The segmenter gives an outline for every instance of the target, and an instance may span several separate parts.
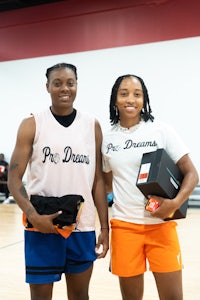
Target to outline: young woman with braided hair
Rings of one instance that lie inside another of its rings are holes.
[[[144,279],[144,273],[147,268],[147,261],[155,279],[160,300],[183,300],[182,281],[181,271],[182,267],[180,248],[176,231],[176,221],[163,221],[184,203],[198,182],[198,174],[190,158],[188,149],[172,127],[160,121],[155,121],[152,113],[147,89],[141,77],[134,75],[128,74],[118,77],[113,86],[110,99],[110,113],[111,129],[103,135],[102,151],[103,155],[103,167],[107,189],[107,193],[113,192],[114,196],[112,208],[111,229],[111,261],[110,268],[112,273],[118,276],[123,300],[139,300],[143,299]],[[149,212],[145,208],[147,200],[136,185],[137,178],[143,153],[155,151],[160,148],[164,148],[183,173],[183,180],[179,191],[176,197],[172,199],[163,198],[152,195],[160,204],[159,208],[153,212]]]
[[[101,147],[102,135],[99,123],[92,115],[76,110],[74,106],[77,90],[77,70],[73,64],[61,63],[48,68],[46,74],[47,79],[46,88],[51,97],[50,107],[23,120],[19,128],[16,143],[11,160],[8,182],[10,190],[15,200],[24,213],[25,239],[26,282],[30,285],[31,300],[52,300],[53,286],[54,282],[61,280],[61,276],[65,273],[68,300],[89,300],[88,291],[93,268],[93,263],[96,259],[105,257],[108,250],[108,210],[102,171]],[[101,229],[97,241],[95,232],[96,210],[99,218]],[[28,166],[27,183],[25,188],[22,181],[23,176]],[[82,201],[83,203],[82,210],[77,211]]]

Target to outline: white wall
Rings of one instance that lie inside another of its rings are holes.
[[[9,161],[15,142],[17,129],[22,119],[27,116],[32,112],[38,111],[50,105],[50,98],[45,87],[46,82],[45,73],[47,68],[59,62],[68,62],[76,65],[78,70],[78,93],[75,105],[76,108],[93,113],[98,118],[102,125],[103,130],[109,126],[109,99],[112,85],[118,76],[129,73],[135,74],[141,76],[144,80],[149,91],[152,110],[155,117],[170,123],[174,126],[191,149],[191,156],[199,172],[200,172],[199,146],[199,131],[200,127],[199,102],[200,95],[199,91],[200,81],[200,37],[192,38],[140,45],[77,53],[73,54],[60,55],[5,62],[0,63],[0,97],[1,101],[0,118],[1,137],[0,144],[0,152],[4,152],[6,157]]]

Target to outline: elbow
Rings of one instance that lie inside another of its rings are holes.
[[[199,176],[197,171],[196,178],[196,186],[199,182]]]
[[[11,174],[8,174],[8,176],[7,185],[10,192],[13,193],[13,190],[14,182],[16,182],[16,181]]]
[[[199,175],[197,171],[193,172],[192,173],[190,179],[191,177],[191,183],[192,181],[195,189],[196,186],[199,182]]]

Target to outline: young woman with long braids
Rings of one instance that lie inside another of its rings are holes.
[[[104,134],[102,147],[103,157],[103,166],[108,194],[113,191],[114,197],[114,202],[112,206],[111,231],[111,261],[110,268],[112,273],[118,276],[123,300],[139,300],[143,299],[144,279],[144,273],[147,269],[147,261],[155,279],[160,300],[183,300],[181,268],[182,270],[181,252],[176,230],[177,221],[163,221],[184,203],[198,182],[198,174],[190,158],[188,149],[172,127],[160,121],[154,120],[152,113],[147,89],[142,79],[135,75],[128,74],[118,77],[113,86],[110,101],[110,120],[112,125],[110,130]],[[183,173],[184,178],[180,190],[174,199],[166,199],[152,195],[161,204],[155,212],[150,212],[145,209],[147,199],[136,186],[136,182],[143,153],[155,151],[160,148],[164,148]]]

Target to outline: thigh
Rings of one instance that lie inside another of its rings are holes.
[[[85,271],[80,273],[70,274],[66,274],[66,279],[68,298],[70,300],[88,300],[89,298],[88,292],[89,288],[89,284],[92,273],[93,268],[93,264]]]
[[[110,249],[111,253],[111,271],[112,273],[121,277],[130,277],[142,274],[146,271],[146,259],[144,249],[144,240],[143,227],[142,225],[134,224],[122,221],[111,219],[111,245]]]
[[[64,238],[57,234],[45,234],[38,232],[31,231],[25,230],[25,252],[26,274],[26,282],[32,284],[45,284],[57,281],[59,281],[63,272],[64,274],[64,269],[66,261],[66,248],[65,244],[66,242]]]
[[[96,242],[96,238],[95,231],[92,231],[88,232],[72,232],[72,233],[67,240],[66,259],[66,264],[65,266],[64,273],[77,274],[85,271],[89,269],[90,268],[97,257],[97,255],[95,251]]]
[[[176,230],[176,222],[166,222],[166,223],[150,226],[148,231],[146,235],[146,239],[145,241],[146,245],[145,250],[146,248],[146,255],[148,259],[151,272],[163,273],[172,272],[178,271],[182,269],[182,265],[181,252],[178,237]]]
[[[122,299],[127,300],[140,300],[143,298],[144,282],[144,275],[142,274],[140,275],[135,276],[131,277],[119,277],[120,289],[121,289]]]
[[[169,299],[172,300],[183,300],[182,280],[182,271],[175,271],[177,272],[159,273],[153,273],[155,278],[156,283],[160,299],[161,300]]]
[[[53,283],[48,283],[50,284],[30,284],[30,288],[31,300],[50,300],[52,299]]]

